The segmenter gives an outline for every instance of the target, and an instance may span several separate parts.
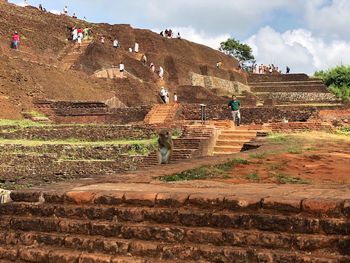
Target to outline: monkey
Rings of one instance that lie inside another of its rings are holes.
[[[158,145],[158,150],[157,154],[158,156],[158,160],[159,164],[168,164],[171,159],[173,152],[173,144],[172,137],[170,132],[165,130],[163,130],[159,132]]]

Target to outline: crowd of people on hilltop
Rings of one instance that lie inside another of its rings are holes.
[[[172,29],[165,29],[165,30],[160,32],[160,35],[164,37],[169,38],[169,39],[174,38],[174,33]],[[181,36],[179,31],[176,36],[177,39],[181,39]]]
[[[282,70],[278,67],[273,64],[266,65],[262,64],[260,65],[253,65],[252,68],[252,72],[256,74],[283,74]],[[290,73],[290,69],[289,66],[286,66],[286,74],[288,74]]]

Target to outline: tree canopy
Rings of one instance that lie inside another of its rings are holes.
[[[236,39],[230,38],[227,41],[223,42],[221,42],[219,50],[224,52],[234,57],[241,62],[244,66],[248,67],[249,64],[253,64],[255,63],[255,59],[253,53],[252,54],[252,49],[249,45],[242,43]]]
[[[350,66],[337,66],[337,67],[330,69],[326,71],[316,71],[314,75],[323,79],[331,91],[338,97],[343,99],[344,100],[350,100]]]

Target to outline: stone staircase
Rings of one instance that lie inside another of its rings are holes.
[[[257,130],[250,130],[246,127],[245,126],[242,126],[238,127],[227,127],[223,129],[221,129],[221,131],[216,141],[216,144],[214,148],[214,155],[231,154],[237,153],[240,152],[243,147],[244,144],[256,138],[257,134]]]
[[[156,104],[146,116],[144,120],[144,124],[154,125],[168,123],[170,123],[175,120],[181,108],[180,104]]]
[[[63,58],[60,58],[60,59],[62,63],[62,68],[65,70],[69,70],[79,58],[82,54],[84,54],[89,45],[94,41],[92,40],[84,40],[79,48],[79,46],[74,46],[70,48]]]
[[[304,262],[315,263],[350,263],[350,252],[349,207],[342,201],[330,200],[323,202],[311,199],[295,200],[288,200],[248,196],[224,195],[208,193],[162,192],[102,192],[77,192],[59,193],[52,191],[47,193],[33,192],[14,192],[10,194],[14,202],[0,205],[1,222],[0,227],[0,262],[76,263],[112,263],[181,262],[218,262],[253,263],[257,262],[276,263],[300,263]]]

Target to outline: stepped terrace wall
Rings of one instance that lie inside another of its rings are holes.
[[[307,74],[271,74],[273,75],[267,74],[250,74],[248,77],[248,83],[267,82],[274,82],[293,81],[306,81],[310,79]]]
[[[272,93],[265,92],[267,93],[263,93],[257,94],[258,97],[262,99],[271,99],[277,103],[291,103],[295,104],[312,103],[330,103],[339,102],[339,98],[338,100],[335,95],[331,93],[327,93],[323,92],[324,93],[314,92],[270,92]]]
[[[61,125],[55,126],[26,127],[22,128],[17,126],[0,126],[0,138],[6,139],[49,140],[59,140],[74,139],[90,141],[105,141],[119,139],[148,139],[155,135],[157,131],[154,127],[145,125],[73,125]]]
[[[147,155],[154,150],[154,144],[115,145],[111,144],[102,145],[87,145],[75,144],[77,145],[63,144],[42,145],[34,146],[6,144],[0,146],[0,181],[2,188],[10,189],[35,186],[74,179],[83,178],[97,177],[112,173],[135,170],[140,166]]]
[[[142,121],[150,110],[151,110],[152,106],[143,106],[127,108],[110,109],[104,102],[70,102],[66,101],[62,102],[52,101],[37,101],[35,104],[37,110],[47,115],[53,122],[58,124],[81,123],[96,123],[101,124],[106,123],[125,124]]]
[[[306,121],[314,118],[318,118],[318,114],[320,109],[328,109],[333,110],[338,108],[334,107],[321,107],[299,106],[281,106],[277,107],[249,107],[241,108],[242,120],[243,124],[259,123],[280,122],[285,118],[291,122]],[[226,105],[207,105],[206,109],[207,119],[210,120],[216,119],[219,120],[231,119],[232,117],[230,111]],[[200,109],[200,104],[189,104],[187,105],[183,105],[182,114],[181,118],[187,120],[200,120],[201,116]]]

